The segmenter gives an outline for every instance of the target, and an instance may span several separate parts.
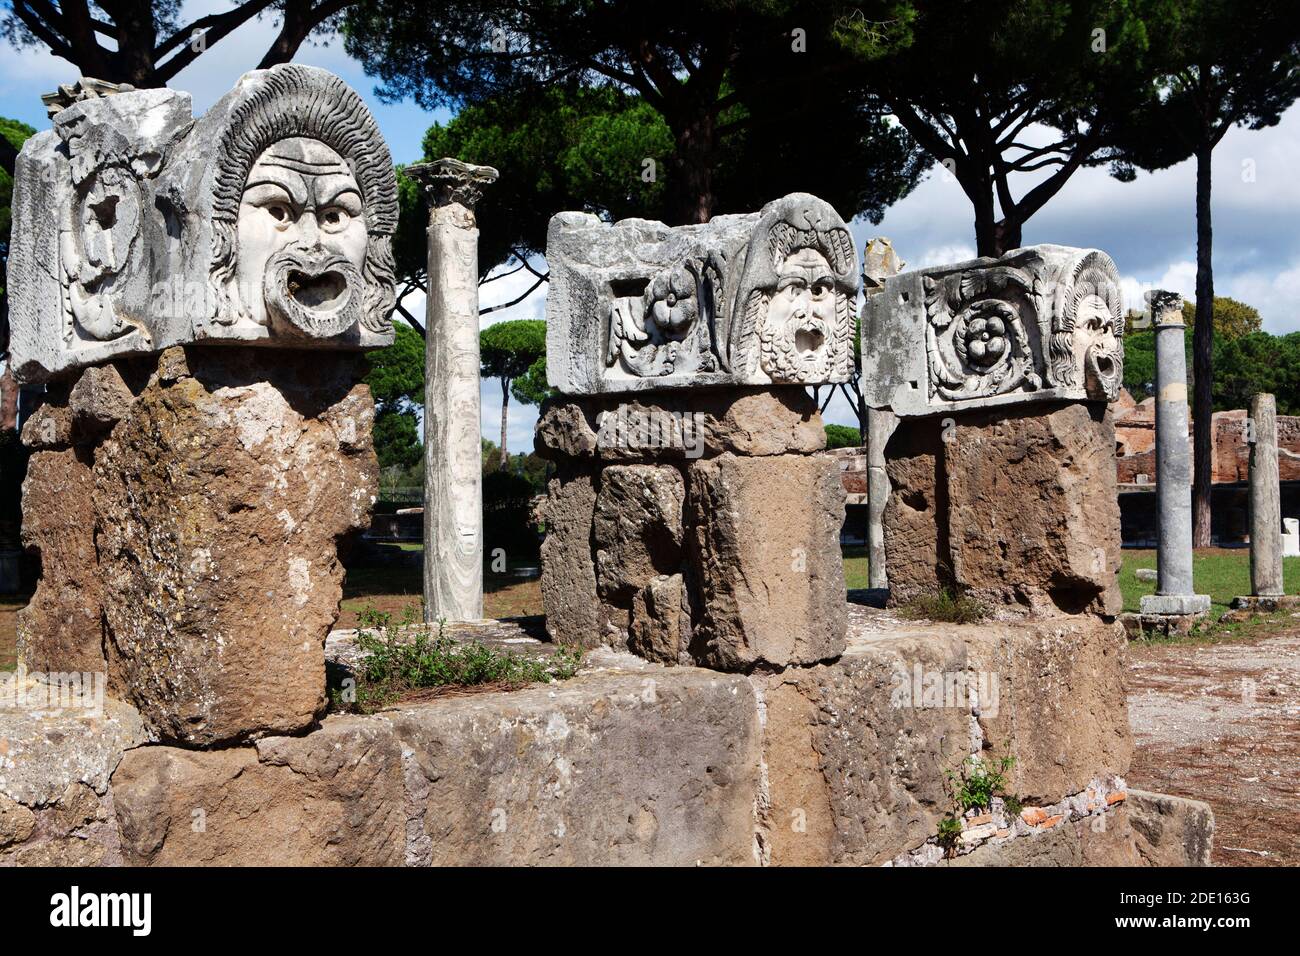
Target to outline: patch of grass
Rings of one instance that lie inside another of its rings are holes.
[[[988,611],[983,605],[968,596],[945,589],[939,593],[918,596],[900,607],[900,615],[905,618],[915,620],[927,620],[958,624],[978,623],[988,617]]]
[[[1193,580],[1196,593],[1209,594],[1213,607],[1221,614],[1235,597],[1250,594],[1249,549],[1206,548],[1195,550],[1193,558]],[[1138,568],[1157,568],[1156,551],[1147,549],[1126,549],[1123,553],[1123,560],[1119,578],[1126,612],[1139,612],[1141,597],[1156,592],[1156,583],[1140,581],[1134,576]],[[1300,557],[1288,557],[1283,560],[1285,589],[1288,594],[1300,594]]]
[[[500,685],[503,689],[567,679],[575,675],[581,662],[581,651],[562,649],[548,659],[537,659],[495,650],[478,642],[458,642],[444,633],[443,622],[439,622],[436,634],[411,627],[421,618],[417,605],[407,605],[397,621],[391,612],[368,607],[361,612],[357,644],[366,654],[357,666],[354,688],[333,688],[331,698],[336,710],[372,713],[419,689],[452,686]]]
[[[865,589],[869,587],[869,576],[868,571],[869,565],[867,548],[862,546],[850,546],[842,549],[846,589]]]

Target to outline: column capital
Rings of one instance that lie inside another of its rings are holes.
[[[1153,326],[1158,327],[1185,327],[1182,310],[1183,306],[1183,299],[1180,293],[1163,290],[1151,290],[1144,294],[1151,313]]]
[[[403,173],[421,185],[433,208],[437,208],[455,203],[472,211],[481,198],[484,187],[498,180],[499,171],[492,167],[469,164],[453,158],[443,158],[429,162],[416,164],[405,167]]]

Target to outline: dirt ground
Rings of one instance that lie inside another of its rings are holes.
[[[1135,752],[1128,783],[1138,788],[1199,799],[1211,804],[1215,818],[1213,864],[1223,866],[1300,866],[1300,612],[1285,612],[1256,620],[1220,640],[1130,644],[1128,666],[1130,723],[1134,732]]]

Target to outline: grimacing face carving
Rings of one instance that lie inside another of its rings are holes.
[[[237,278],[240,301],[249,319],[269,327],[283,323],[300,333],[315,337],[330,337],[348,330],[361,318],[365,290],[364,273],[369,238],[360,188],[352,171],[336,151],[319,140],[297,137],[276,142],[262,153],[251,168],[244,187],[236,224]]]
[[[777,267],[778,282],[758,327],[765,370],[775,379],[796,381],[805,378],[816,378],[828,374],[833,357],[831,348],[837,317],[837,292],[832,268],[826,258],[817,250],[804,247],[791,253]]]
[[[1073,342],[1073,357],[1075,366],[1083,369],[1085,391],[1090,398],[1112,400],[1118,397],[1123,371],[1123,362],[1111,309],[1099,295],[1092,293],[1082,297],[1077,306]]]

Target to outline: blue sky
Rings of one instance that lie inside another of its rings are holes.
[[[1233,129],[1215,151],[1213,187],[1215,293],[1239,298],[1260,309],[1267,330],[1278,334],[1300,329],[1300,115],[1294,106],[1276,127],[1260,131]],[[1154,174],[1139,173],[1136,183],[1117,183],[1102,169],[1081,171],[1024,227],[1024,244],[1049,242],[1104,249],[1121,269],[1129,307],[1141,309],[1143,290],[1155,287],[1174,289],[1191,298],[1195,273],[1194,166],[1190,161]],[[959,261],[974,256],[972,209],[956,182],[938,169],[904,200],[889,209],[881,224],[853,223],[859,249],[870,236],[887,235],[910,267]],[[332,70],[357,89],[371,107],[398,163],[419,159],[422,136],[431,123],[448,119],[448,113],[427,113],[409,102],[382,104],[374,94],[374,84],[336,43],[303,46],[297,60]],[[276,31],[266,18],[249,23],[221,41],[177,77],[172,86],[192,93],[196,113],[206,109],[231,87],[241,72],[254,68]],[[0,114],[20,119],[40,129],[49,127],[39,95],[76,78],[76,69],[42,49],[18,51],[0,42]],[[510,403],[509,444],[514,451],[531,447],[536,409]],[[531,276],[523,272],[483,287],[482,307],[513,299],[531,283]],[[496,382],[484,382],[482,416],[484,436],[499,439],[500,389]],[[515,307],[485,316],[484,321],[543,316],[544,288]],[[185,20],[228,7],[222,0],[185,3]],[[852,422],[848,406],[837,401],[828,412],[828,421]],[[417,315],[423,313],[423,297],[411,296],[404,304]],[[1019,196],[1036,181],[1028,177],[1012,186]]]

